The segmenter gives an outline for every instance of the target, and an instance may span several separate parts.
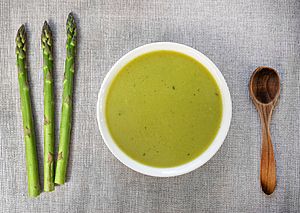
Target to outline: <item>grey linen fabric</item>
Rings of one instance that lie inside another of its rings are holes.
[[[26,1],[14,0],[1,0],[0,5],[0,196],[0,212],[206,212],[300,212],[300,127],[299,123],[300,105],[300,2],[296,0],[287,1],[261,0],[248,1],[230,0],[206,0],[196,1],[182,0],[98,1],[94,0],[60,1],[30,0]],[[158,41],[171,41],[188,45],[206,54],[219,68],[227,81],[231,93],[233,105],[233,114],[230,131],[222,147],[210,161],[200,168],[188,174],[172,178],[157,178],[145,176],[129,169],[120,163],[109,151],[99,133],[96,118],[96,109],[97,95],[104,77],[112,65],[123,55],[134,48],[144,44]],[[75,83],[74,112],[71,151],[68,173],[68,182],[51,193],[43,193],[36,199],[28,199],[27,192],[24,145],[15,59],[15,35],[20,25],[25,22],[29,37],[29,69],[40,165],[40,174],[43,178],[42,154],[43,150],[43,103],[42,58],[40,42],[40,34],[44,20],[48,20],[53,31],[55,44],[56,133],[58,133],[65,54],[65,23],[69,11],[74,11],[79,27],[79,43]],[[260,146],[261,131],[258,115],[249,97],[248,82],[253,69],[261,65],[271,66],[279,71],[282,82],[282,87],[280,101],[274,112],[271,128],[277,164],[277,187],[275,193],[268,197],[261,192],[259,181]]]

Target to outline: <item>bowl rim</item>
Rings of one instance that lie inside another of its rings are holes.
[[[133,170],[146,175],[158,177],[169,177],[176,176],[188,173],[198,168],[203,165],[215,155],[223,143],[229,130],[232,116],[232,104],[229,89],[225,80],[222,74],[214,63],[205,55],[191,47],[182,44],[170,42],[156,42],[152,43],[146,44],[132,50],[120,58],[112,67],[106,75],[103,81],[98,95],[97,108],[97,121],[100,132],[106,145],[114,156],[125,165]],[[189,162],[175,167],[161,168],[145,165],[133,159],[122,151],[114,141],[108,129],[105,114],[105,106],[108,89],[110,88],[112,81],[121,69],[122,67],[135,58],[146,53],[161,50],[166,50],[178,52],[189,56],[205,66],[215,80],[219,88],[221,93],[223,110],[221,124],[216,136],[211,144],[200,156]]]

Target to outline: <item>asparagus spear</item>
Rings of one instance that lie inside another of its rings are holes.
[[[26,34],[25,27],[23,24],[19,29],[17,33],[16,40],[16,52],[18,73],[18,77],[20,93],[21,103],[21,108],[23,120],[23,126],[25,143],[26,163],[27,172],[28,180],[28,188],[29,196],[34,197],[38,196],[40,193],[39,177],[38,170],[38,163],[36,147],[35,136],[32,111],[31,106],[31,101],[27,76],[26,57]]]
[[[53,56],[52,51],[53,43],[52,34],[49,26],[45,20],[42,30],[41,38],[43,57],[43,62],[44,84],[44,191],[48,192],[54,190],[54,156],[53,158],[54,152],[54,127],[55,123],[54,116],[54,103],[53,82],[53,78],[52,74],[53,70]]]
[[[69,147],[71,131],[72,104],[73,79],[74,77],[74,66],[76,50],[76,37],[77,39],[76,24],[73,15],[70,13],[68,17],[66,25],[67,33],[66,49],[67,53],[66,54],[65,69],[63,85],[62,110],[61,114],[60,131],[60,138],[58,155],[57,162],[55,177],[55,184],[64,184],[65,182],[66,173],[69,154]]]

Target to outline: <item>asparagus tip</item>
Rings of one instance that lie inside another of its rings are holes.
[[[68,17],[67,21],[69,21],[69,19],[74,19],[73,13],[71,11],[68,15]]]
[[[45,19],[43,26],[43,30],[46,29],[50,28],[49,27],[49,26],[46,20]]]
[[[51,36],[50,33],[51,35],[51,30],[49,24],[48,25],[47,21],[45,21],[42,29],[42,36],[50,37]]]
[[[17,35],[15,40],[16,44],[16,50],[15,48],[17,57],[18,58],[24,59],[25,58],[26,46],[26,33],[25,26],[23,23],[18,30]]]
[[[50,27],[47,22],[48,21],[45,21],[42,29],[41,38],[42,48],[44,52],[44,53],[49,54],[51,54],[52,46],[52,33]]]
[[[25,29],[25,25],[23,23],[19,28],[17,32],[17,35],[16,40],[19,38],[25,38],[26,33]]]
[[[66,25],[67,27],[67,32],[74,36],[76,33],[76,23],[72,12],[70,12],[68,16]]]
[[[22,24],[19,29],[18,32],[19,33],[26,31],[25,30],[25,26],[26,25]]]

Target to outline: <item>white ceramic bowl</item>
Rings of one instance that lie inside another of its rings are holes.
[[[192,171],[203,165],[210,159],[211,159],[221,146],[225,139],[230,126],[232,112],[231,97],[225,79],[219,70],[213,62],[203,54],[192,48],[181,44],[168,42],[159,42],[157,43],[151,43],[137,48],[131,51],[118,60],[110,70],[103,81],[98,97],[97,108],[97,118],[100,131],[105,143],[114,156],[127,166],[136,171],[147,175],[161,177],[168,177],[181,175]],[[119,148],[114,141],[108,129],[105,114],[105,106],[107,93],[112,81],[121,69],[122,67],[135,58],[146,53],[159,50],[170,50],[185,54],[193,58],[205,66],[209,71],[216,81],[220,89],[222,98],[223,108],[222,119],[220,128],[214,140],[207,150],[195,159],[183,165],[169,168],[158,168],[145,165],[138,162],[132,159]]]

